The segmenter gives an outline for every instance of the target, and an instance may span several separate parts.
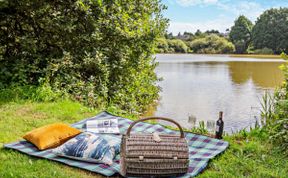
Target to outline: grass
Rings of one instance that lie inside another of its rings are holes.
[[[255,130],[250,133],[246,132],[237,134],[232,136],[227,136],[223,139],[230,143],[229,148],[222,155],[217,157],[210,162],[206,171],[203,172],[199,177],[260,177],[288,177],[288,164],[287,157],[285,158],[282,153],[271,144],[267,141],[268,137],[265,131],[263,131],[259,130]]]
[[[230,57],[240,57],[249,58],[253,58],[268,59],[281,59],[281,56],[280,55],[260,54],[231,54]]]
[[[3,148],[3,144],[19,140],[23,134],[35,128],[48,124],[58,122],[73,123],[87,117],[97,114],[100,110],[88,108],[76,102],[68,100],[48,102],[36,102],[22,101],[2,103],[0,107],[0,158],[1,162],[0,167],[0,177],[38,177],[67,177],[71,178],[78,177],[90,178],[95,177],[102,177],[101,175],[87,172],[76,168],[72,168],[59,163],[54,162],[42,159],[35,158],[10,150]],[[226,136],[224,139],[230,143],[230,147],[221,155],[212,160],[209,164],[207,168],[199,177],[288,177],[288,163],[287,158],[284,158],[282,154],[268,142],[266,132],[257,128],[250,133],[243,131],[232,136]],[[117,113],[115,108],[109,108],[113,113]],[[125,116],[130,118],[133,116]]]
[[[90,109],[72,101],[65,100],[63,101],[47,103],[43,102],[42,103],[32,102],[22,102],[2,104],[0,107],[0,159],[2,163],[0,165],[0,177],[6,178],[7,177],[69,177],[73,178],[80,177],[97,177],[97,174],[92,174],[86,171],[83,171],[76,169],[57,163],[42,159],[30,157],[12,150],[3,149],[3,144],[21,139],[21,136],[25,133],[35,128],[48,124],[58,122],[69,123],[73,123],[82,119],[96,114],[99,111]]]

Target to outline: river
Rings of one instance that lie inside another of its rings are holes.
[[[156,59],[159,64],[156,69],[156,74],[164,80],[158,83],[162,89],[158,105],[147,113],[147,115],[154,115],[167,117],[175,119],[184,127],[189,128],[193,126],[193,122],[188,121],[189,116],[193,116],[197,118],[196,126],[199,121],[208,121],[217,120],[219,110],[223,111],[224,115],[225,131],[229,133],[245,128],[248,128],[255,123],[255,117],[259,119],[260,107],[260,101],[265,91],[272,92],[276,87],[280,85],[283,80],[283,75],[278,66],[282,64],[284,60],[276,59],[265,59],[230,57],[227,55],[205,55],[183,54],[157,54]]]

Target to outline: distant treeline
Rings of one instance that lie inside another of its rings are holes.
[[[281,8],[277,9],[273,8],[263,12],[254,24],[247,18],[243,15],[239,16],[235,21],[233,26],[224,33],[221,33],[216,30],[211,30],[204,32],[198,30],[194,33],[187,32],[181,33],[175,36],[171,33],[167,34],[162,38],[158,39],[157,52],[160,53],[190,53],[213,54],[225,54],[229,53],[246,54],[279,54],[282,52],[288,52],[288,8]]]

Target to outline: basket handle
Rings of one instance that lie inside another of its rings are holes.
[[[184,138],[184,133],[182,127],[175,121],[171,119],[162,117],[146,117],[148,118],[143,118],[133,122],[129,127],[127,131],[127,136],[129,137],[133,126],[140,122],[142,122],[148,120],[156,120],[156,119],[168,121],[174,123],[179,128],[181,136],[180,134],[180,138]]]

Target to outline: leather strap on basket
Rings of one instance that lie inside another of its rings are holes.
[[[181,136],[180,134],[180,138],[184,138],[184,133],[182,127],[175,121],[171,119],[162,117],[146,117],[148,118],[143,118],[133,122],[130,126],[127,131],[127,136],[129,137],[133,126],[140,122],[142,122],[148,120],[156,120],[156,119],[168,121],[173,123],[179,128]]]

